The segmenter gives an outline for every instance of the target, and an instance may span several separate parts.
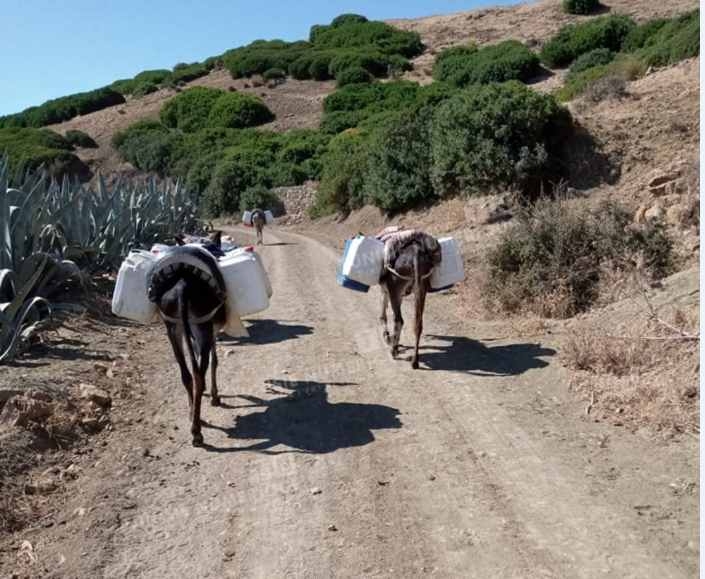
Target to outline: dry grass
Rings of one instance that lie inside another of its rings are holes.
[[[614,74],[603,77],[588,86],[584,93],[584,98],[590,102],[597,103],[609,99],[623,99],[627,94],[627,83],[625,79],[618,75]]]
[[[0,532],[9,533],[22,529],[33,516],[35,511],[27,497],[20,492],[16,492],[5,489],[0,497]]]
[[[658,349],[653,341],[646,343],[637,336],[612,337],[608,333],[600,334],[589,331],[583,331],[571,335],[564,344],[561,354],[565,365],[574,370],[583,371],[595,374],[607,374],[619,377],[639,373],[653,365],[657,358]]]
[[[697,306],[689,309],[672,308],[663,322],[648,319],[651,313],[647,310],[638,322],[625,323],[620,327],[585,327],[572,332],[562,345],[561,356],[564,365],[575,371],[570,387],[589,401],[586,412],[597,420],[606,420],[635,430],[644,427],[660,432],[667,436],[684,433],[697,433],[699,412],[699,341],[682,339],[682,335],[696,335],[698,325]]]

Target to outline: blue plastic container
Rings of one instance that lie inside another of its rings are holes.
[[[352,240],[346,240],[343,255],[338,263],[336,273],[336,282],[342,287],[363,293],[367,293],[369,290],[369,286],[353,280],[342,274],[342,265],[345,259]]]

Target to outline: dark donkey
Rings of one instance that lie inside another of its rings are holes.
[[[165,324],[168,337],[181,372],[181,378],[188,395],[191,418],[191,430],[193,446],[200,446],[203,442],[200,418],[202,396],[204,392],[208,367],[211,362],[211,405],[220,406],[216,378],[217,360],[215,335],[226,322],[225,304],[226,298],[225,283],[214,256],[223,255],[220,246],[220,232],[216,232],[206,240],[196,240],[200,247],[192,245],[174,248],[156,263],[150,277],[148,290],[150,300],[156,303],[159,313]],[[191,372],[184,356],[184,341],[191,366]],[[184,245],[184,237],[177,237],[178,245]]]
[[[263,245],[263,229],[266,222],[266,216],[263,210],[257,208],[252,211],[252,225],[256,228],[257,241],[257,245]]]
[[[400,335],[404,322],[401,308],[403,298],[415,292],[415,345],[412,363],[414,369],[419,368],[419,344],[423,326],[423,316],[426,295],[430,286],[430,277],[434,267],[441,262],[441,251],[440,246],[435,238],[423,232],[412,230],[387,232],[386,229],[377,237],[385,242],[385,260],[383,273],[380,279],[380,284],[383,293],[382,312],[380,318],[386,343],[391,346],[391,353],[394,358],[398,355]],[[387,303],[391,303],[394,319],[394,334],[390,336],[387,325]]]

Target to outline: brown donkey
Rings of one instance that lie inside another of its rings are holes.
[[[150,277],[148,291],[150,300],[156,303],[158,311],[166,326],[167,334],[180,369],[182,382],[187,392],[190,411],[192,442],[195,447],[203,444],[200,418],[202,397],[205,389],[206,375],[210,361],[211,371],[211,405],[220,406],[216,377],[218,361],[216,351],[216,334],[226,322],[225,302],[226,298],[225,283],[214,256],[222,255],[220,248],[220,232],[216,232],[209,240],[197,240],[201,247],[191,245],[174,248],[156,263]],[[184,342],[190,363],[190,370],[184,352]],[[180,237],[176,240],[181,246],[184,242],[184,238]]]
[[[252,225],[256,228],[257,241],[257,245],[263,245],[263,230],[266,223],[266,217],[264,211],[258,208],[257,208],[252,211]]]
[[[419,368],[419,345],[423,327],[423,316],[426,295],[430,286],[430,278],[434,267],[441,262],[441,251],[440,246],[435,238],[423,232],[413,230],[384,232],[377,237],[385,242],[385,260],[383,273],[380,279],[380,285],[383,295],[381,321],[385,341],[391,348],[392,357],[397,358],[400,336],[404,322],[401,307],[403,298],[414,292],[415,298],[415,345],[412,363],[414,369]],[[387,325],[387,305],[391,303],[394,320],[394,333],[390,336]]]

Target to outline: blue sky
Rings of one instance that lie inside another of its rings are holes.
[[[318,0],[62,0],[2,0],[2,46],[0,53],[0,68],[3,80],[0,95],[0,115],[15,112],[49,99],[106,85],[119,78],[130,77],[145,69],[170,68],[176,63],[197,61],[259,38],[303,39],[312,24],[329,22],[337,14],[351,12],[363,14],[372,19],[414,17],[468,10],[479,7],[518,3],[514,0],[350,0],[343,2]]]

